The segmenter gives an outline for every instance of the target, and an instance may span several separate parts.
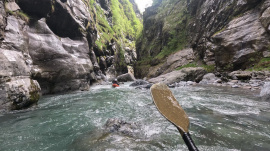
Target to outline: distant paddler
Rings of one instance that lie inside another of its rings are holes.
[[[117,79],[114,79],[112,82],[112,87],[115,87],[113,88],[118,87],[119,87],[120,84],[119,84]]]
[[[150,87],[153,100],[157,108],[162,115],[175,126],[176,126],[178,130],[181,134],[183,139],[187,146],[190,151],[198,151],[198,150],[190,136],[188,129],[189,129],[189,119],[187,115],[174,96],[167,85],[160,83],[156,83],[158,84],[154,84],[151,88]]]

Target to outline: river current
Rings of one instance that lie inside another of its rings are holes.
[[[113,88],[109,85],[104,85],[92,87],[90,91],[59,95],[43,96],[39,102],[37,107],[31,109],[0,115],[0,151],[82,151],[86,150],[93,151],[126,151],[130,150],[177,151],[186,151],[187,149],[177,129],[162,116],[157,110],[151,98],[150,90],[135,89],[134,87],[129,87],[130,83],[126,83],[118,88]],[[171,89],[175,97],[186,112],[189,117],[191,125],[189,129],[192,137],[199,150],[204,151],[270,151],[270,103],[261,101],[255,92],[247,90],[218,87],[186,86]],[[115,118],[138,125],[136,134],[132,136],[123,135],[116,133],[112,133],[99,137],[107,120]]]

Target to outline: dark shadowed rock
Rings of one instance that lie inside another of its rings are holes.
[[[46,21],[48,25],[55,34],[61,37],[68,37],[71,39],[76,39],[84,37],[86,32],[86,27],[88,23],[92,25],[93,21],[88,10],[87,6],[80,0],[69,0],[65,3],[64,3],[59,0],[55,0],[55,2],[53,5],[54,9],[50,15],[50,16]]]
[[[17,2],[21,9],[28,14],[32,16],[36,16],[40,18],[45,17],[51,12],[53,8],[53,4],[51,0],[40,0],[36,1],[30,0],[18,0]]]

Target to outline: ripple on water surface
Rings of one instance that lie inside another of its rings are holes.
[[[109,151],[118,150],[170,150],[174,151],[187,149],[176,128],[165,119],[157,110],[153,103],[149,90],[142,90],[129,87],[129,82],[117,88],[113,88],[109,85],[94,86],[89,92],[76,93],[51,96],[46,96],[41,99],[37,108],[25,111],[14,112],[0,116],[0,151],[13,150],[25,150],[29,151],[44,150],[105,150]],[[270,109],[270,103],[259,100],[257,96],[249,91],[245,91],[238,89],[230,89],[219,87],[181,87],[171,89],[176,98],[187,113],[190,119],[190,132],[199,149],[203,151],[229,151],[243,150],[247,151],[260,150],[269,150],[270,146]],[[137,125],[133,135],[129,136],[118,133],[104,133],[104,125],[107,120],[113,118],[117,118]]]

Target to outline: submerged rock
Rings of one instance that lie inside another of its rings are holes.
[[[132,136],[134,135],[135,131],[138,132],[138,125],[137,125],[134,123],[129,123],[125,121],[119,119],[113,118],[112,119],[108,119],[104,126],[105,128],[104,133],[116,133],[121,135],[125,135]]]
[[[138,79],[140,80],[137,80],[128,86],[132,86],[133,87],[135,86],[146,85],[150,83],[144,80]]]
[[[84,151],[93,150],[93,148],[97,148],[97,150],[101,150],[102,147],[104,150],[108,149],[108,146],[117,146],[121,144],[120,142],[129,144],[128,142],[132,141],[136,142],[136,140],[139,140],[143,138],[143,134],[141,132],[140,127],[137,123],[127,122],[123,120],[116,118],[110,118],[112,119],[108,119],[104,126],[100,128],[87,133],[82,135],[73,141],[72,145],[71,146],[72,149],[77,150]]]

